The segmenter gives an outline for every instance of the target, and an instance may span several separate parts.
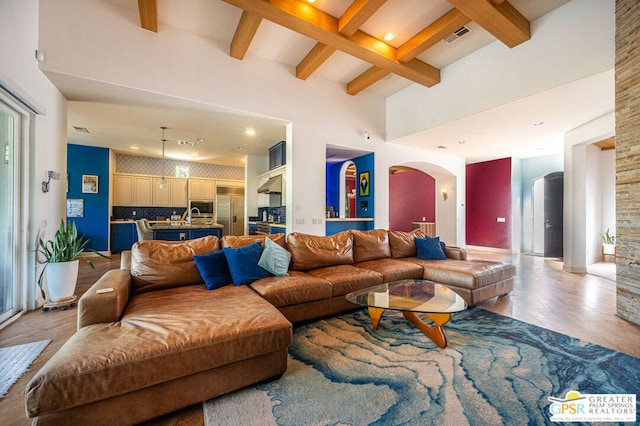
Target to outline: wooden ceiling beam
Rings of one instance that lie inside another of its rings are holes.
[[[138,0],[138,4],[141,26],[143,28],[150,31],[158,33],[158,23],[157,4],[157,0]]]
[[[497,2],[493,2],[485,0],[448,0],[448,2],[509,47],[512,48],[530,39],[530,22],[514,7],[507,1]]]
[[[397,53],[395,48],[378,39],[358,30],[351,36],[345,36],[338,31],[338,19],[300,0],[225,0],[224,1],[257,16],[271,21],[315,40],[319,42],[408,79],[409,80],[430,87],[440,82],[440,73],[438,69],[416,59],[410,64],[403,64],[397,61]]]
[[[442,40],[444,38],[471,21],[466,15],[454,8],[436,20],[398,48],[397,53],[397,59],[402,62],[407,62],[412,60],[418,55]],[[389,72],[383,73],[381,69],[375,66],[370,68],[366,71],[347,84],[347,93],[354,95],[369,87],[390,73]]]
[[[387,0],[355,0],[351,5],[338,20],[338,29],[340,33],[349,36],[353,35]],[[305,80],[319,68],[337,49],[318,42],[314,47],[296,67],[296,77],[300,79]]]
[[[230,48],[230,56],[237,59],[242,60],[244,57],[257,31],[262,20],[262,18],[247,12],[248,11],[243,11],[242,15],[231,43]]]

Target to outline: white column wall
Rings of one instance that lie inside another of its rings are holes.
[[[1,80],[40,109],[43,113],[35,117],[30,146],[27,147],[28,165],[21,187],[29,205],[28,210],[23,212],[27,245],[19,248],[28,259],[29,267],[25,291],[28,309],[32,309],[39,294],[36,290],[35,279],[36,266],[34,252],[39,231],[43,239],[51,239],[61,219],[65,218],[66,183],[64,177],[66,173],[66,102],[64,98],[39,69],[34,55],[38,45],[39,0],[1,0],[0,6],[0,75]],[[41,184],[47,170],[55,170],[61,174],[62,179],[51,183],[49,193],[41,192]]]
[[[569,272],[586,273],[587,259],[587,234],[592,235],[595,230],[586,228],[588,223],[594,223],[593,219],[594,211],[588,209],[587,200],[587,192],[592,190],[587,185],[587,174],[592,173],[588,168],[587,151],[587,146],[593,143],[613,136],[615,129],[615,116],[612,112],[576,128],[565,135],[565,147],[564,166],[565,170],[564,197],[564,270]]]

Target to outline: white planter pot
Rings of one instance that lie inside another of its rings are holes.
[[[603,254],[608,255],[614,255],[615,253],[615,244],[602,244],[603,248]]]
[[[74,296],[78,273],[79,260],[56,263],[49,263],[46,268],[47,287],[50,301],[54,302],[58,302],[70,299]]]

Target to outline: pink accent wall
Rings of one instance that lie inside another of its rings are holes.
[[[487,247],[511,249],[511,158],[495,160],[466,165],[466,244]],[[505,222],[497,222],[498,217],[505,218]]]
[[[435,222],[435,179],[423,172],[417,170],[396,173],[389,176],[389,218],[390,222],[389,226],[389,230],[411,231],[412,227],[411,222],[421,221],[424,216],[427,222]]]

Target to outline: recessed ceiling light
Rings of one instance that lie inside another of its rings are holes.
[[[535,127],[537,127],[541,126],[545,123],[542,121],[537,121],[531,124]]]
[[[203,142],[206,140],[204,139],[205,138],[200,137],[196,138],[196,141],[199,142]]]
[[[386,33],[388,34],[385,34],[383,38],[384,38],[385,41],[391,41],[395,38],[395,34],[391,33]]]
[[[135,145],[131,145],[130,148],[130,149],[135,150],[139,150],[139,146]]]
[[[254,133],[256,133],[254,129],[247,129],[245,132],[246,134],[251,136],[256,134]]]
[[[440,145],[436,148],[441,149],[447,149],[447,146],[441,145]]]
[[[458,141],[458,144],[464,144],[467,142],[463,140],[460,141]]]
[[[244,150],[244,146],[237,146],[236,149],[239,150]]]

